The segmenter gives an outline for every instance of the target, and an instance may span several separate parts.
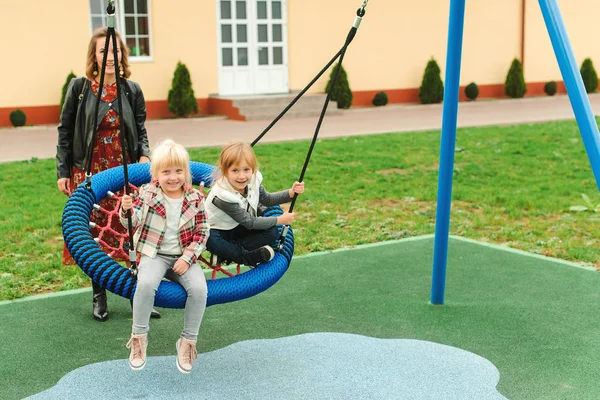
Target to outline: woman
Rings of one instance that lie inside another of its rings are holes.
[[[107,27],[102,27],[95,30],[89,42],[86,66],[86,77],[72,79],[68,87],[58,127],[58,141],[56,158],[58,190],[69,196],[75,188],[84,181],[90,155],[91,155],[91,173],[95,174],[101,171],[124,164],[119,129],[119,123],[126,126],[127,163],[138,162],[149,162],[150,153],[145,125],[146,111],[144,96],[138,84],[127,80],[131,74],[128,62],[128,50],[120,37],[117,33],[117,46],[118,60],[114,59],[112,40],[109,45],[105,70],[104,83],[101,93],[98,119],[94,116],[107,32]],[[105,321],[108,317],[106,290],[93,282],[93,318],[99,321]],[[123,116],[119,116],[116,82],[116,62],[119,66],[121,97]],[[107,216],[95,210],[89,218],[101,226],[106,226]],[[113,247],[118,247],[118,240],[108,232],[103,235],[103,240]],[[109,210],[115,209],[116,202],[109,198],[100,201],[101,206]],[[63,253],[63,265],[75,264],[65,246]],[[113,219],[111,227],[118,232],[126,232],[117,219]],[[97,131],[94,144],[92,140],[95,127]],[[161,316],[153,309],[153,318]],[[98,232],[93,230],[92,235],[97,236]],[[114,257],[119,261],[127,260]],[[94,127],[95,120],[98,125]]]

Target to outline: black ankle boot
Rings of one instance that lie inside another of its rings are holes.
[[[94,283],[92,284],[93,290],[93,318],[98,321],[102,322],[107,320],[109,316],[107,308],[107,298],[105,289]]]

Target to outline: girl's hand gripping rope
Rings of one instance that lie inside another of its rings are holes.
[[[126,241],[125,245],[125,249],[129,254],[131,267],[128,269],[133,277],[136,277],[137,273],[136,262],[136,254],[134,249],[130,248],[130,243]],[[131,195],[124,194],[121,199],[121,208],[124,215],[127,215],[130,211],[132,207],[133,203],[133,199]]]
[[[285,241],[289,228],[295,217],[295,213],[291,212],[292,209],[295,202],[296,197],[304,192],[304,182],[300,182],[296,181],[293,185],[291,189],[289,189],[289,195],[293,202],[290,208],[290,212],[286,212],[277,218],[277,224],[284,224],[280,237],[277,244],[277,249],[281,250]]]

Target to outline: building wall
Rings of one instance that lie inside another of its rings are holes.
[[[0,94],[0,126],[9,126],[8,113],[17,107],[25,109],[30,123],[56,123],[62,86],[69,70],[83,76],[87,45],[90,34],[89,6],[86,0],[64,0],[59,3],[35,0],[4,1],[0,18],[1,51],[4,56],[2,87]],[[417,95],[426,63],[433,56],[444,74],[448,23],[449,2],[437,0],[370,1],[358,32],[343,61],[354,96],[353,106],[369,105],[375,91],[386,90],[392,103],[418,101]],[[502,97],[503,84],[512,59],[524,57],[525,79],[534,89],[527,94],[539,94],[544,83],[549,80],[561,81],[561,77],[540,12],[538,2],[534,0],[479,0],[467,2],[461,75],[461,86],[475,81],[480,87],[482,97]],[[168,116],[166,101],[176,63],[181,60],[190,70],[196,96],[204,113],[210,113],[209,94],[218,93],[217,0],[180,0],[176,6],[172,2],[149,0],[153,61],[132,63],[132,79],[140,83],[145,93],[150,118]],[[288,29],[289,81],[291,90],[301,90],[342,46],[361,3],[344,0],[288,0]],[[594,19],[600,9],[598,0],[561,0],[560,5],[579,65],[587,57],[600,64],[600,36],[593,35]],[[312,87],[311,92],[322,92],[329,76],[329,71]]]
[[[82,17],[90,14],[87,1],[75,0],[63,0],[59,2],[32,0],[9,1],[3,0],[0,6],[0,25],[2,64],[2,93],[0,93],[0,107],[40,106],[58,104],[60,100],[62,86],[70,70],[82,75],[85,65],[85,55],[90,34],[89,18]]]
[[[538,2],[532,0],[528,0],[526,6],[526,14],[525,29],[526,35],[524,73],[526,82],[546,82],[552,80],[558,81],[562,79],[559,67],[555,57]],[[559,3],[570,41],[579,67],[585,58],[591,58],[597,69],[600,64],[600,36],[596,31],[597,21],[600,4],[597,0],[561,0]]]

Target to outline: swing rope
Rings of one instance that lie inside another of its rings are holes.
[[[123,164],[124,182],[124,190],[128,196],[131,192],[129,182],[127,159],[127,155],[128,147],[126,141],[126,131],[127,127],[123,120],[122,94],[120,78],[120,65],[118,55],[117,39],[115,29],[115,9],[114,0],[109,0],[107,8],[107,32],[106,36],[98,90],[96,94],[94,116],[94,126],[91,145],[89,150],[86,177],[86,189],[91,191],[92,161],[97,132],[99,126],[98,121],[99,107],[103,90],[109,44],[112,40],[113,55],[116,79],[116,99],[119,117],[117,128],[119,131],[119,138],[121,142]],[[130,265],[129,271],[135,279],[137,273],[137,261],[136,254],[133,242],[133,228],[130,209],[126,213],[128,225],[129,240],[124,246],[128,252]]]
[[[347,35],[344,45],[337,53],[326,65],[294,99],[284,109],[263,131],[251,144],[252,147],[259,142],[262,138],[291,108],[335,61],[339,58],[338,64],[331,81],[315,130],[312,140],[301,171],[298,181],[302,182],[318,137],[319,132],[331,97],[332,91],[337,81],[342,64],[347,48],[354,38],[364,15],[368,0],[364,0],[361,7],[357,10],[354,22],[350,30]],[[281,249],[289,230],[289,226],[285,225],[282,230],[276,248]],[[297,199],[297,194],[295,192],[290,205],[289,212],[292,213]]]

